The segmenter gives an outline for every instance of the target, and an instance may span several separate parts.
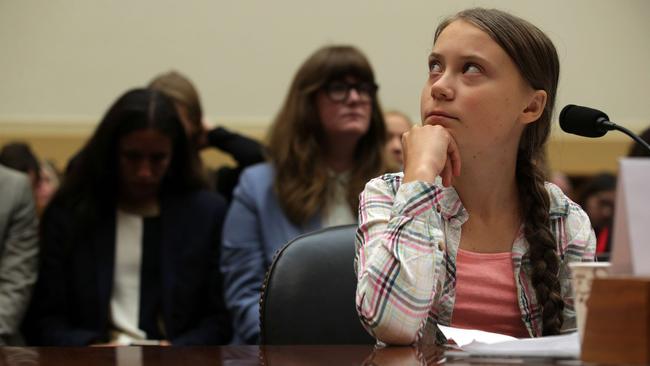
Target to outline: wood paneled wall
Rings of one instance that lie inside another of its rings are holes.
[[[631,141],[626,137],[612,133],[602,139],[592,139],[575,137],[552,137],[547,146],[548,161],[551,169],[564,172],[569,175],[583,176],[604,171],[613,172],[617,171],[618,158],[627,154]],[[83,146],[90,133],[77,132],[57,133],[44,134],[23,132],[1,133],[0,138],[0,146],[9,141],[21,140],[29,143],[39,158],[53,160],[58,168],[63,168],[70,157]],[[213,149],[201,153],[206,165],[212,167],[233,163],[229,156]],[[239,132],[258,139],[263,139],[265,132],[265,128],[254,128],[238,129]]]

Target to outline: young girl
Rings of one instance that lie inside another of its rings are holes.
[[[543,32],[524,20],[498,10],[470,9],[449,18],[438,27],[429,61],[429,75],[422,92],[421,103],[422,126],[417,126],[403,136],[405,159],[404,173],[384,175],[369,182],[361,195],[356,264],[358,279],[356,302],[361,320],[370,333],[380,341],[391,344],[431,343],[437,335],[437,324],[499,332],[519,337],[532,337],[556,334],[575,328],[575,321],[568,262],[593,260],[595,241],[587,215],[554,185],[546,183],[538,165],[549,131],[559,72],[559,61],[553,44]],[[442,185],[435,179],[442,177]]]

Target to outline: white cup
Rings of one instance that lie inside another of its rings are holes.
[[[572,283],[574,295],[574,304],[577,320],[577,325],[581,344],[583,339],[588,312],[587,302],[590,296],[593,278],[603,278],[608,276],[610,264],[609,262],[570,262],[569,266],[572,272]]]

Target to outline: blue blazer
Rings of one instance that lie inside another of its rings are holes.
[[[82,237],[74,228],[72,211],[60,205],[54,205],[47,210],[42,229],[43,249],[40,274],[26,326],[30,342],[40,345],[84,345],[109,341],[109,307],[113,282],[115,250],[115,211],[102,213],[90,234]],[[161,205],[162,244],[161,249],[161,314],[167,338],[175,345],[227,344],[231,336],[230,320],[222,298],[222,281],[218,265],[220,237],[226,206],[223,198],[211,192],[202,191],[163,199]]]
[[[244,170],[235,189],[232,202],[225,220],[222,244],[221,267],[224,278],[225,299],[233,320],[234,339],[232,343],[243,343],[254,344],[259,341],[259,305],[260,293],[266,272],[276,251],[293,238],[305,233],[321,228],[321,218],[317,215],[309,220],[303,227],[293,224],[286,216],[281,207],[273,190],[274,168],[268,163],[262,163],[250,167]]]

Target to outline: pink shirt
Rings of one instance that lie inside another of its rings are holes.
[[[496,253],[480,253],[468,251],[459,248],[456,259],[456,294],[451,325],[455,327],[470,329],[475,329],[509,335],[519,338],[526,338],[530,337],[522,319],[522,314],[519,307],[511,252]]]

